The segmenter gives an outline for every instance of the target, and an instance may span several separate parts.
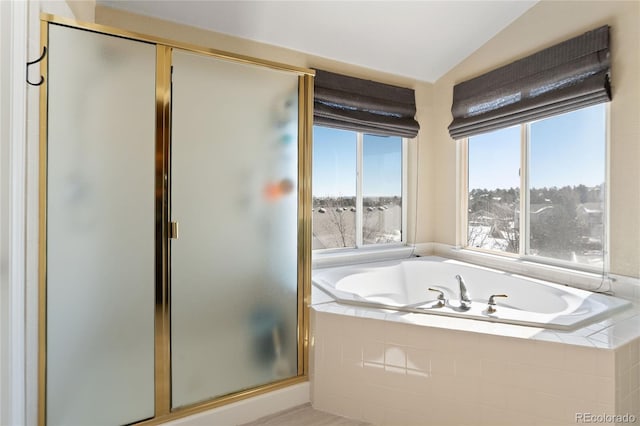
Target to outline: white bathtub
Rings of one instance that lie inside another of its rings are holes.
[[[421,257],[404,260],[381,262],[315,270],[312,277],[313,284],[333,297],[337,302],[400,311],[467,318],[471,319],[564,330],[578,328],[632,305],[629,301],[614,297],[480,267],[453,260],[436,257]],[[456,275],[462,276],[472,301],[468,310],[460,308],[460,291]],[[491,313],[487,310],[489,297],[497,294],[506,294],[508,298],[496,298],[495,312]],[[429,291],[430,287],[443,291],[447,301],[445,306],[437,307],[437,292]]]

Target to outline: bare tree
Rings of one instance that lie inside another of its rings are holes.
[[[488,232],[481,226],[468,226],[468,245],[472,247],[481,248],[485,247],[486,242],[489,236],[490,232]]]
[[[353,197],[329,197],[321,199],[314,199],[314,207],[320,215],[314,223],[314,232],[316,237],[327,247],[349,247],[355,245],[355,215],[352,210],[355,203]]]
[[[350,225],[345,215],[352,214],[349,210],[341,207],[334,207],[336,208],[331,208],[328,212],[330,216],[330,222],[337,231],[339,239],[338,243],[341,243],[341,247],[346,247],[350,246],[347,241],[347,236],[353,233],[353,229]]]

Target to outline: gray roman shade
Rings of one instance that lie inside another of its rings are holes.
[[[379,135],[388,135],[412,138],[418,134],[419,124],[414,118],[416,111],[414,90],[342,75],[320,70],[316,70],[314,85],[314,124],[318,125]]]
[[[449,127],[451,138],[457,139],[573,110],[611,100],[610,73],[609,26],[603,26],[467,81],[458,84],[454,87],[452,110],[453,120]]]

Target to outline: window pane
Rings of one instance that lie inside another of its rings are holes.
[[[519,221],[519,194],[520,180],[519,176],[520,154],[520,126],[516,126],[468,138],[468,246],[511,253],[518,253],[520,232]]]
[[[363,243],[368,244],[398,242],[402,240],[401,230],[402,226],[402,139],[398,137],[389,137],[370,135],[364,135],[363,142]]]
[[[312,249],[319,249],[347,247],[355,247],[356,164],[356,148],[357,136],[356,132],[314,126],[313,141],[313,238]]]
[[[530,128],[530,194],[529,207],[530,221],[529,254],[598,266],[603,266],[603,229],[605,162],[605,106],[602,104],[531,123]]]

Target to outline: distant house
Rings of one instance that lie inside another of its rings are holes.
[[[602,225],[603,221],[603,208],[602,203],[598,202],[590,202],[578,205],[576,209],[576,214],[577,218],[590,226],[597,225]]]
[[[603,205],[599,202],[589,202],[581,204],[576,207],[576,216],[579,221],[586,225],[588,229],[587,234],[582,236],[583,243],[592,246],[592,248],[601,248],[603,232]]]

